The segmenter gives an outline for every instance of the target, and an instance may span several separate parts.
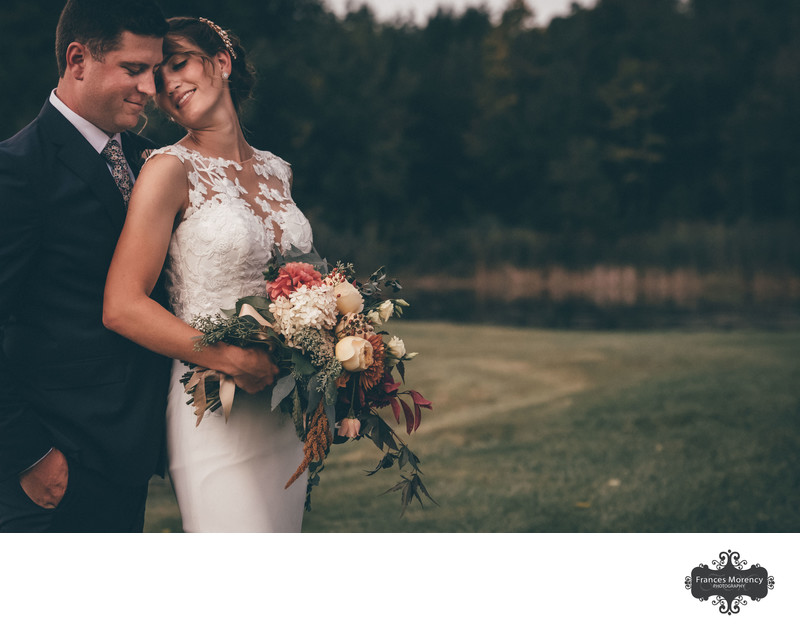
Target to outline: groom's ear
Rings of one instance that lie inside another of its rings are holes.
[[[66,53],[66,72],[70,73],[75,80],[82,80],[84,76],[87,56],[90,54],[86,46],[78,42],[72,42],[68,47]]]

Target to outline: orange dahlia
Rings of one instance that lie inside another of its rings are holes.
[[[363,393],[370,390],[382,380],[385,369],[385,354],[382,336],[375,334],[365,336],[370,343],[373,349],[373,363],[366,369],[359,374],[360,384],[363,398]]]

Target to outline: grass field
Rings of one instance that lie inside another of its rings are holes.
[[[576,332],[405,322],[393,328],[420,357],[408,366],[408,383],[435,403],[409,444],[421,460],[426,486],[440,506],[413,504],[401,519],[397,494],[380,495],[399,478],[396,468],[367,478],[363,472],[376,466],[377,450],[365,441],[334,446],[304,522],[306,532],[799,532],[800,523],[800,332]],[[148,532],[180,531],[180,520],[168,482],[156,480],[152,483],[146,525]]]

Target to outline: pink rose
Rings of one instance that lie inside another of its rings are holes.
[[[339,437],[356,438],[360,430],[360,421],[356,418],[344,418],[340,423],[337,433]]]

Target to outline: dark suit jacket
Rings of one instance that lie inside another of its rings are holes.
[[[0,362],[0,480],[22,472],[55,446],[83,465],[125,485],[145,483],[153,473],[163,473],[165,408],[170,360],[149,352],[103,327],[102,306],[106,273],[124,221],[124,203],[106,164],[86,140],[48,101],[37,118],[18,134],[0,144]],[[142,164],[141,152],[152,145],[133,133],[123,133],[123,149],[135,174]]]

